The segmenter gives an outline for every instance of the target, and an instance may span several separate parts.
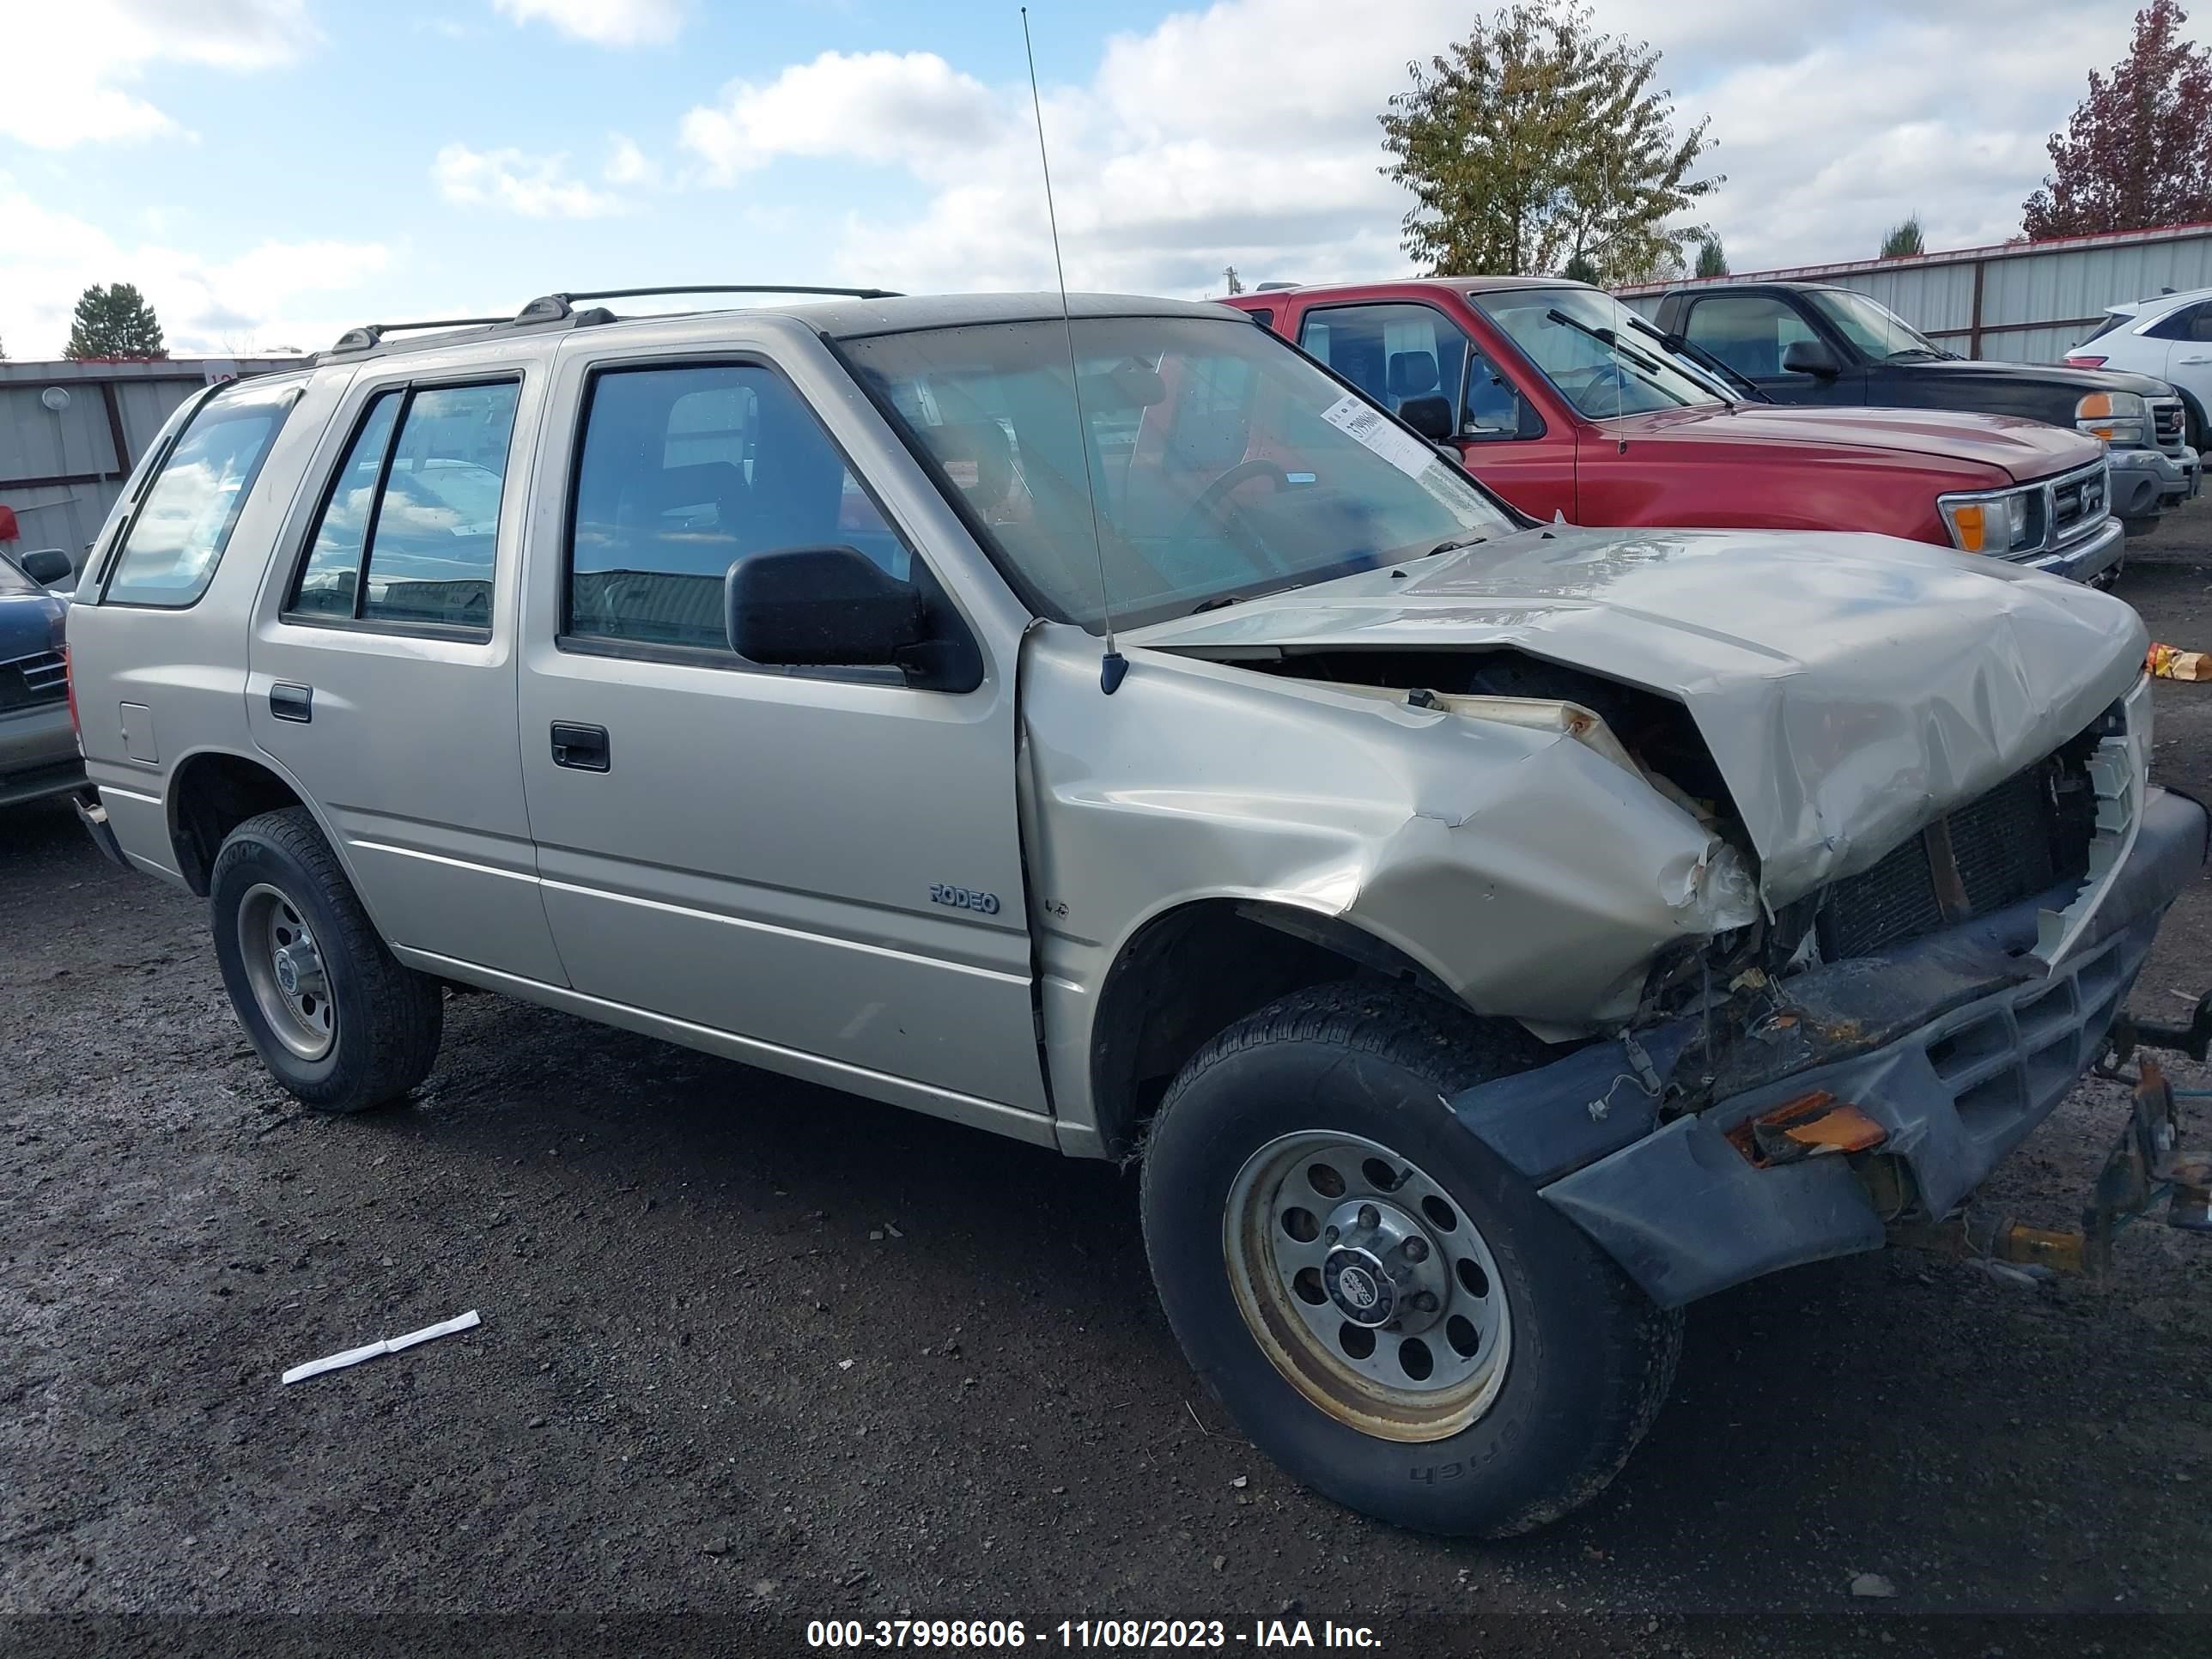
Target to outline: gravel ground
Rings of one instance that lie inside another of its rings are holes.
[[[1384,1651],[2197,1653],[2212,1597],[2212,1243],[2147,1226],[2123,1237],[2118,1283],[2023,1291],[1960,1263],[1897,1253],[1784,1273],[1693,1308],[1679,1384],[1645,1445],[1604,1497],[1540,1535],[1504,1546],[1449,1545],[1366,1523],[1297,1488],[1242,1442],[1193,1382],[1151,1299],[1131,1177],[487,995],[451,1003],[442,1064],[410,1106],[351,1121],[300,1116],[251,1055],[219,988],[199,902],[100,862],[64,807],[0,814],[0,1639],[16,1651],[357,1651],[364,1639],[422,1650],[803,1652],[810,1618],[1003,1617],[1044,1626],[1122,1615],[1225,1620],[1229,1649],[1256,1647],[1266,1620],[1367,1626]],[[2084,1086],[2001,1173],[1994,1196],[2032,1220],[2069,1225],[2118,1121],[2115,1085]],[[2135,547],[2121,588],[2164,641],[2212,648],[2212,506],[2199,505]],[[2212,978],[2212,898],[2199,888],[2176,908],[2135,1003],[2170,1019]],[[2162,778],[2212,799],[2212,686],[2160,686]],[[475,1308],[482,1328],[289,1389],[284,1366]],[[1858,1573],[1891,1580],[1893,1600],[1853,1598]]]

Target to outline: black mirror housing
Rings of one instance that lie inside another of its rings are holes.
[[[1397,412],[1401,419],[1422,436],[1436,442],[1448,441],[1455,435],[1455,422],[1450,400],[1441,395],[1431,394],[1406,398],[1400,405]]]
[[[1839,374],[1840,367],[1832,353],[1826,344],[1815,340],[1800,339],[1791,343],[1784,349],[1780,366],[1785,373],[1807,374],[1824,379],[1832,379]]]
[[[753,555],[732,563],[725,578],[726,626],[730,646],[740,657],[762,665],[802,666],[902,666],[903,656],[929,638],[922,597],[916,586],[896,579],[853,546],[831,545],[794,548]]]
[[[16,562],[26,574],[43,586],[50,586],[69,583],[74,574],[74,565],[65,550],[58,549],[44,549],[24,553],[19,556]]]

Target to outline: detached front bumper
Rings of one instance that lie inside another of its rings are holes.
[[[2197,451],[2185,447],[2179,457],[2148,447],[2130,447],[2109,450],[2112,512],[2124,518],[2149,517],[2195,495],[2201,487],[2201,463]]]
[[[1881,1247],[1888,1221],[1848,1158],[1834,1155],[1758,1168],[1729,1139],[1727,1132],[1818,1090],[1857,1109],[1885,1131],[1875,1156],[1899,1160],[1923,1212],[1938,1218],[1956,1207],[2058,1103],[2096,1060],[2172,899],[2201,871],[2207,850],[2207,813],[2192,799],[2152,789],[2144,797],[2138,832],[2081,936],[2053,969],[2034,957],[2039,911],[2066,908],[2075,895],[2071,885],[1887,951],[1810,969],[1780,986],[1784,1006],[1721,1063],[1714,1104],[1660,1124],[1659,1101],[1699,1031],[1696,1018],[1678,1020],[1622,1041],[1593,1044],[1546,1068],[1470,1089],[1449,1103],[1463,1124],[1528,1178],[1662,1306],[1676,1306],[1782,1267]]]

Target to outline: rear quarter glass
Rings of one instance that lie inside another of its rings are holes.
[[[190,607],[204,593],[223,556],[239,517],[296,396],[296,388],[287,387],[213,398],[191,415],[133,507],[102,597],[107,603],[172,609]]]

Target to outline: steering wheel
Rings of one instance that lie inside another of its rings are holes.
[[[1221,520],[1224,528],[1239,541],[1248,557],[1255,556],[1257,550],[1243,544],[1248,541],[1219,510],[1229,494],[1244,483],[1261,477],[1273,477],[1277,492],[1291,487],[1287,472],[1276,461],[1254,457],[1231,468],[1208,484],[1194,499],[1177,525],[1175,534],[1178,539],[1188,536],[1201,515]],[[1255,557],[1255,562],[1265,563],[1264,558]]]
[[[1595,397],[1609,380],[1625,398],[1629,382],[1627,375],[1619,365],[1608,363],[1594,366],[1584,373],[1572,386],[1562,379],[1559,390],[1572,402],[1581,404],[1585,398]]]

